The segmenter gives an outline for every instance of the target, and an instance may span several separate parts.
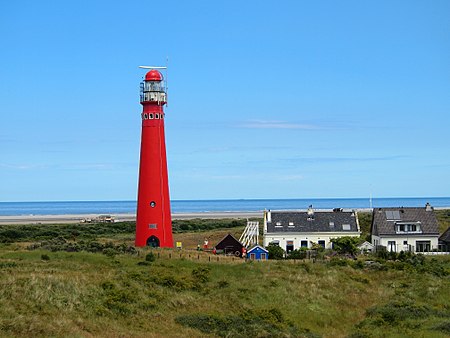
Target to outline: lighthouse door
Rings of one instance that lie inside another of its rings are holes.
[[[158,247],[160,246],[160,242],[158,238],[157,237],[152,235],[152,236],[147,239],[147,246],[154,247]]]

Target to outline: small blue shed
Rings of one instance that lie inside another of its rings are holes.
[[[251,260],[267,260],[269,255],[269,251],[264,248],[258,245],[257,245],[247,251],[247,257]]]

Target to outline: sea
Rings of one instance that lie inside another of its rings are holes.
[[[424,207],[427,202],[437,208],[450,208],[450,197],[418,197],[414,198],[344,198],[278,199],[234,199],[212,200],[171,200],[171,208],[173,213],[197,213],[220,212],[256,212],[264,210],[291,210],[306,209],[311,205],[316,209],[331,209],[335,208],[354,209],[365,209],[381,207]],[[136,210],[136,201],[59,201],[37,202],[0,202],[0,216],[43,215],[88,214],[134,214]]]

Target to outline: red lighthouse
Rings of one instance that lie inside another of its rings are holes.
[[[167,168],[164,123],[165,116],[163,107],[167,103],[167,99],[162,75],[157,69],[151,69],[145,76],[145,80],[141,83],[140,102],[143,106],[142,119],[142,127],[140,161],[137,207],[136,232],[135,246],[166,247],[173,247],[172,227]]]

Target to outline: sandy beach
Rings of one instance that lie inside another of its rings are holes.
[[[0,216],[0,224],[30,224],[73,223],[79,223],[87,219],[93,220],[99,217],[101,214],[66,214],[64,215],[26,215]],[[216,219],[233,218],[237,219],[254,218],[256,217],[261,218],[263,217],[263,211],[241,211],[237,212],[211,212],[189,213],[172,213],[172,220],[194,219],[196,218],[207,219]],[[136,214],[119,214],[110,214],[114,219],[116,221],[136,221]],[[353,209],[359,212],[372,212],[372,209],[368,208],[364,208],[360,209]],[[436,207],[435,210],[450,209],[447,207]],[[320,209],[320,211],[331,211],[331,209]],[[351,211],[351,209],[343,209]]]
[[[92,220],[98,218],[100,214],[69,214],[67,215],[31,215],[9,216],[0,216],[0,224],[40,224],[63,223],[78,223],[83,220],[90,219]],[[261,212],[204,212],[200,213],[178,213],[172,214],[172,219],[190,219],[201,218],[206,219],[219,218],[217,219],[226,218],[234,218],[238,219],[256,217],[262,217],[263,213]],[[137,215],[133,214],[110,214],[114,219],[116,221],[135,221]]]

